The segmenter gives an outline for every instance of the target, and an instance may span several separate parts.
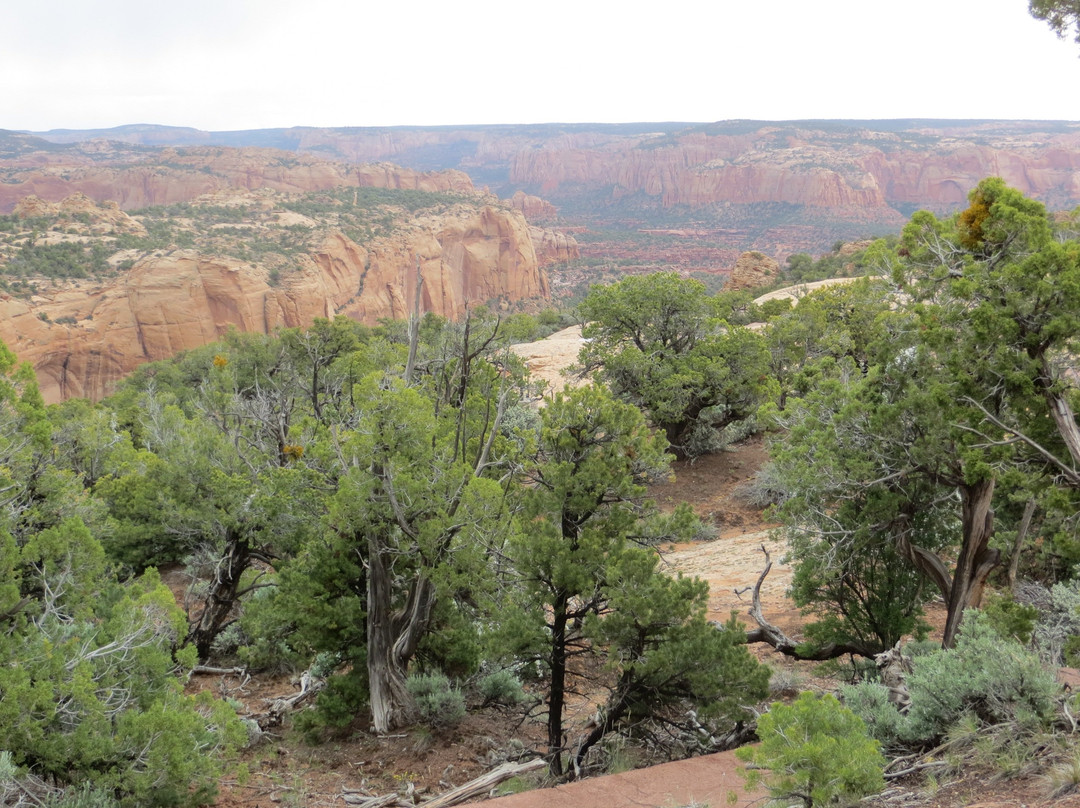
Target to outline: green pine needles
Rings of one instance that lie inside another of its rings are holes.
[[[829,805],[849,805],[884,788],[883,770],[885,763],[878,742],[870,738],[863,721],[828,694],[819,696],[805,691],[791,704],[774,704],[770,711],[761,717],[758,725],[759,745],[739,748],[736,755],[755,768],[745,770],[748,788],[763,782],[775,799],[800,799],[806,808]]]

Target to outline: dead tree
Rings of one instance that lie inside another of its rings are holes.
[[[820,661],[838,658],[845,655],[856,655],[864,657],[872,657],[877,653],[877,649],[860,643],[828,643],[809,649],[787,635],[778,627],[767,620],[762,612],[760,590],[772,566],[770,554],[762,544],[761,549],[765,556],[765,566],[753,588],[752,603],[749,613],[759,627],[746,632],[746,643],[766,643],[782,654],[799,660]],[[736,590],[740,593],[745,590]]]

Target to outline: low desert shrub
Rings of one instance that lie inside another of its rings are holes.
[[[909,732],[912,738],[930,740],[940,737],[964,712],[973,712],[985,726],[1012,720],[1023,724],[1038,723],[1052,716],[1058,687],[1052,674],[1044,668],[1037,656],[1014,641],[1003,638],[982,613],[972,610],[967,615],[954,649],[934,654],[913,662],[913,672],[907,677],[912,706],[909,716]]]
[[[406,683],[407,690],[416,702],[422,722],[436,729],[448,728],[457,724],[464,718],[466,711],[464,698],[460,690],[451,686],[449,679],[440,673],[410,675]]]
[[[525,695],[521,681],[508,670],[503,669],[495,671],[480,678],[477,684],[477,690],[482,701],[482,706],[497,705],[513,706],[525,700]]]
[[[1012,722],[1019,729],[1034,730],[1046,724],[1053,714],[1058,687],[1052,673],[1043,666],[1036,654],[1013,640],[1002,637],[983,613],[971,610],[966,617],[954,649],[912,657],[912,673],[906,677],[912,708],[903,716],[888,702],[885,688],[875,683],[865,683],[841,689],[844,701],[867,725],[871,734],[888,747],[907,745],[919,746],[938,742],[964,716],[973,715],[979,727]]]

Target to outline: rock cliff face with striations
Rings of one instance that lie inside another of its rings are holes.
[[[514,193],[509,200],[511,207],[522,212],[530,222],[540,222],[551,221],[557,218],[557,209],[549,202],[537,196],[526,194],[519,190]]]
[[[299,128],[251,132],[249,142],[274,143],[294,154],[300,165],[280,167],[275,182],[311,188],[313,169],[302,164],[305,155],[332,156],[351,163],[386,160],[420,169],[455,168],[481,177],[501,194],[539,195],[556,202],[587,193],[592,201],[609,202],[637,194],[661,207],[764,203],[807,206],[819,211],[837,209],[843,217],[892,222],[898,210],[906,216],[909,208],[954,209],[981,178],[993,175],[1058,209],[1080,205],[1080,123],[1057,121],[992,121],[884,120],[641,124],[375,128]],[[134,144],[244,142],[244,133],[217,133],[149,127],[126,127],[92,135],[118,138]],[[27,143],[11,149],[26,164],[55,161],[55,155],[27,156]],[[189,161],[209,160],[210,146],[181,150]],[[67,132],[49,138],[71,144],[81,135]],[[78,144],[87,160],[93,156],[90,142]],[[0,185],[0,212],[6,211],[6,189]],[[108,151],[107,141],[91,141],[99,151]],[[222,166],[211,170],[227,175],[232,170]],[[60,197],[37,193],[53,202]],[[253,154],[270,150],[243,149]]]
[[[735,135],[709,133],[708,127],[660,137],[629,138],[599,147],[530,149],[515,153],[510,165],[511,183],[556,199],[576,188],[611,188],[612,197],[642,193],[664,207],[687,205],[778,203],[803,205],[872,218],[893,206],[950,209],[965,202],[967,192],[984,176],[1000,176],[1013,186],[1052,205],[1074,206],[1080,199],[1080,126],[1052,125],[1047,133],[1032,131],[1036,124],[959,127],[955,130],[927,127],[881,131],[860,127],[800,128],[796,125],[764,125],[753,132]]]
[[[535,225],[551,217],[554,202],[562,219],[600,231],[695,230],[730,253],[755,248],[781,259],[796,251],[823,252],[836,241],[895,232],[915,209],[928,208],[942,214],[956,210],[979,180],[993,174],[1058,211],[1080,205],[1080,123],[1064,121],[951,121],[913,120],[594,124],[404,128],[309,128],[214,133],[178,128],[135,126],[85,133],[48,133],[47,149],[31,136],[0,133],[0,155],[21,168],[0,169],[0,213],[11,209],[13,194],[35,193],[52,202],[77,189],[96,199],[116,198],[125,209],[166,200],[160,173],[181,172],[168,182],[175,198],[184,182],[183,198],[254,177],[274,188],[313,188],[324,182],[386,182],[359,177],[350,164],[388,160],[420,172],[443,168],[463,171],[511,201]],[[722,252],[707,260],[685,260],[690,243],[666,249],[654,239],[641,247],[641,265],[676,265],[686,270],[725,271],[730,265]],[[168,142],[190,147],[175,149],[179,162],[151,170],[145,164],[145,150]],[[275,145],[280,150],[244,149],[245,158],[215,156],[215,145]],[[584,257],[602,258],[596,238],[581,242]],[[75,169],[60,165],[75,158],[83,162]],[[244,161],[261,163],[257,171],[243,168]]]
[[[579,246],[574,236],[553,229],[534,226],[530,226],[529,230],[538,261],[543,265],[572,261],[580,256]]]
[[[286,192],[309,192],[341,187],[367,187],[437,191],[473,192],[470,177],[458,170],[423,172],[385,164],[352,165],[271,149],[252,148],[234,149],[208,147],[189,149],[165,149],[132,165],[113,165],[93,161],[14,164],[4,169],[0,186],[0,213],[12,212],[20,200],[32,195],[54,203],[78,193],[98,202],[112,201],[125,210],[186,202],[204,194],[238,188],[252,190],[263,188]]]
[[[273,284],[267,269],[238,259],[206,256],[194,250],[160,251],[145,257],[115,281],[67,283],[27,300],[4,295],[0,300],[0,338],[36,369],[45,400],[53,402],[76,396],[98,399],[141,363],[161,359],[221,338],[230,328],[266,334],[278,328],[308,326],[314,318],[342,314],[373,325],[381,318],[401,318],[411,312],[418,261],[423,275],[422,309],[452,317],[461,315],[468,303],[547,297],[547,275],[538,267],[527,224],[519,213],[485,205],[477,210],[426,219],[364,246],[332,231],[308,254],[297,257],[298,268]]]

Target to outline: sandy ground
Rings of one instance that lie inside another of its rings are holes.
[[[584,341],[581,335],[581,325],[575,325],[554,333],[542,340],[529,343],[523,343],[511,346],[511,350],[524,360],[533,378],[545,381],[548,385],[546,394],[562,391],[567,385],[568,379],[563,375],[563,371],[576,360]]]

